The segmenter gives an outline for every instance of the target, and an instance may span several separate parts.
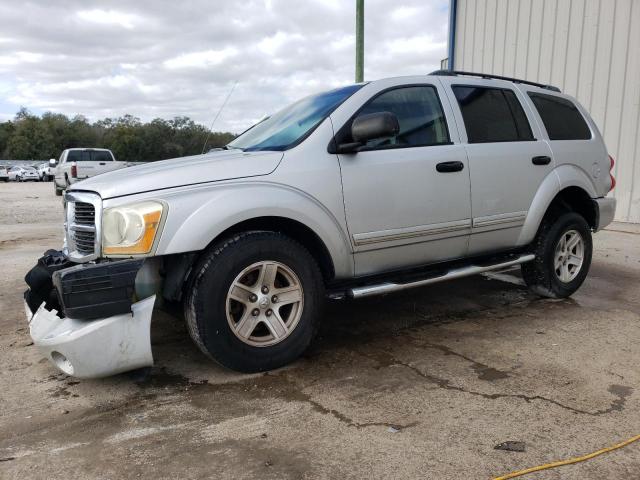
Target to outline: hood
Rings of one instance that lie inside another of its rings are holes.
[[[73,184],[69,190],[81,190],[97,192],[104,199],[143,192],[203,183],[257,176],[268,175],[275,170],[283,156],[282,152],[263,151],[247,152],[236,150],[222,150],[200,155],[183,157],[147,163],[102,174]]]

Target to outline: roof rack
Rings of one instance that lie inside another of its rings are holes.
[[[481,73],[477,73],[464,71],[448,70],[437,70],[430,73],[430,75],[443,76],[458,76],[458,75],[479,77],[485,79],[494,79],[503,80],[530,85],[549,90],[557,92],[561,92],[560,88],[553,86],[520,79],[503,76]]]

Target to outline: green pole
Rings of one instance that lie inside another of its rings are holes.
[[[356,68],[355,79],[356,83],[363,82],[364,78],[363,74],[364,64],[364,0],[356,0]]]

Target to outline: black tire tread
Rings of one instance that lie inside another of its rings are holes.
[[[585,219],[577,213],[572,211],[553,211],[545,216],[534,240],[531,245],[531,250],[535,255],[535,259],[520,266],[523,278],[530,290],[541,296],[551,298],[564,298],[569,296],[577,290],[583,282],[590,267],[592,246],[589,226]],[[583,238],[589,250],[585,255],[585,260],[583,266],[583,271],[573,285],[560,285],[553,270],[549,268],[549,252],[554,251],[556,238],[553,230],[560,224],[575,222],[587,233],[588,238]]]
[[[225,238],[209,247],[196,263],[188,282],[184,305],[184,314],[188,332],[197,347],[209,358],[219,364],[236,370],[247,371],[240,366],[229,365],[229,363],[224,364],[213,356],[206,346],[204,337],[198,325],[196,303],[198,289],[207,272],[223,254],[229,250],[242,246],[247,249],[247,243],[254,239],[256,240],[273,239],[294,245],[307,253],[310,268],[314,271],[316,278],[322,279],[320,267],[315,259],[304,245],[280,232],[259,230],[242,232]],[[320,315],[313,315],[312,332],[311,339],[316,336],[319,326]],[[324,292],[321,288],[319,292],[314,292],[318,300],[317,304],[321,305],[324,298]],[[321,283],[322,288],[325,285]]]

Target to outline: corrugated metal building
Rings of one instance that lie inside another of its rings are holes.
[[[489,73],[525,79],[558,86],[564,92],[576,97],[591,113],[603,134],[609,151],[616,158],[615,175],[618,183],[613,193],[618,201],[616,219],[640,223],[640,0],[451,0],[451,17],[449,43],[449,65],[452,69]]]

